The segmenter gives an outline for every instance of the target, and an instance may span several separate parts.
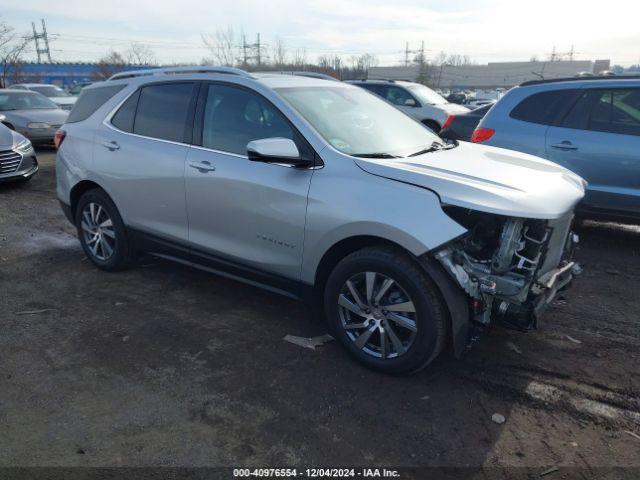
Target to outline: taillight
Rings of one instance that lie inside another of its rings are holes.
[[[455,115],[449,115],[445,122],[444,123],[442,127],[442,129],[444,129],[448,127],[454,119],[455,117]]]
[[[54,139],[54,143],[57,149],[58,148],[59,148],[66,136],[66,131],[62,130],[58,130],[55,132]]]
[[[476,128],[473,132],[471,138],[471,142],[476,143],[484,142],[485,141],[492,137],[496,130],[489,128]]]

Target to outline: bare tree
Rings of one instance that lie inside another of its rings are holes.
[[[125,70],[127,63],[124,56],[120,53],[112,50],[112,51],[98,61],[94,74],[92,75],[95,80],[105,80],[117,73]]]
[[[366,72],[368,71],[370,67],[374,67],[378,65],[378,61],[377,57],[373,54],[366,53],[361,55],[353,55],[350,60],[352,65],[352,68],[359,71]]]
[[[306,50],[303,48],[299,48],[295,50],[294,55],[293,62],[293,66],[298,69],[304,69],[307,63],[306,54]]]
[[[13,28],[4,22],[0,22],[0,66],[3,70],[0,73],[0,87],[5,88],[8,84],[20,82],[22,73],[23,60],[22,58],[27,48],[29,41],[27,37],[18,35]]]
[[[132,42],[130,46],[124,55],[124,56],[128,64],[147,65],[153,65],[157,64],[154,52],[150,49],[148,45],[142,43],[136,42]]]
[[[202,40],[206,48],[210,51],[213,56],[213,60],[219,65],[224,66],[234,66],[236,62],[235,55],[234,33],[233,28],[229,26],[225,29],[217,29],[214,34],[202,34]]]
[[[272,53],[273,63],[274,67],[278,68],[282,68],[286,66],[287,58],[287,50],[286,46],[284,42],[280,37],[276,37],[274,41],[273,49]]]

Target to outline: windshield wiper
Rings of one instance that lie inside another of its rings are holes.
[[[412,157],[420,155],[426,153],[443,150],[447,150],[456,147],[458,143],[450,143],[452,144],[447,143],[445,144],[437,142],[433,142],[431,146],[411,154],[407,157]]]
[[[356,154],[352,154],[352,156],[362,158],[389,158],[387,159],[396,158],[400,158],[400,157],[387,153],[381,152],[379,153],[368,153]]]

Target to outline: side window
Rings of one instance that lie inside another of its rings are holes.
[[[246,155],[246,148],[248,143],[253,140],[276,137],[281,137],[295,140],[295,132],[288,122],[276,108],[259,95],[242,88],[216,84],[209,84],[204,111],[202,138],[202,146],[213,149],[242,155]]]
[[[378,95],[382,96],[386,98],[386,85],[374,84],[362,84],[363,87],[368,90]]]
[[[117,93],[123,89],[126,85],[122,85],[110,86],[85,90],[82,91],[66,121],[66,123],[71,123],[85,120]]]
[[[621,89],[612,91],[611,125],[612,129],[615,133],[640,136],[640,89],[631,89],[623,90]]]
[[[563,89],[536,93],[527,97],[518,104],[510,113],[510,117],[515,119],[533,123],[548,125],[558,125],[567,112],[575,102],[580,93],[580,90],[570,89]]]
[[[611,119],[612,101],[611,103],[612,91],[604,91],[602,90],[598,92],[590,113],[590,118],[588,128],[589,130],[602,131],[607,132],[612,130]]]
[[[111,123],[117,128],[125,132],[132,133],[133,129],[134,119],[138,102],[140,91],[138,90],[125,101],[112,118]]]
[[[143,87],[140,92],[133,128],[133,133],[149,137],[179,142],[183,142],[188,121],[188,115],[192,100],[195,83],[177,83],[172,83],[153,85]]]
[[[576,129],[582,129],[584,130],[588,128],[590,111],[594,102],[599,99],[600,95],[594,91],[585,91],[580,96],[576,103],[567,114],[561,123],[561,127]]]
[[[393,86],[389,86],[386,95],[387,100],[396,105],[405,106],[407,100],[411,99],[415,101],[411,95],[405,89]]]

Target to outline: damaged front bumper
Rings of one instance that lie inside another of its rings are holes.
[[[466,211],[456,208],[446,212],[469,230],[467,234],[438,250],[434,256],[469,297],[471,321],[481,325],[486,325],[497,321],[508,326],[525,331],[536,327],[540,317],[561,290],[566,289],[581,269],[571,258],[573,250],[579,238],[571,232],[572,214],[556,220],[537,220],[495,216],[479,212]]]

